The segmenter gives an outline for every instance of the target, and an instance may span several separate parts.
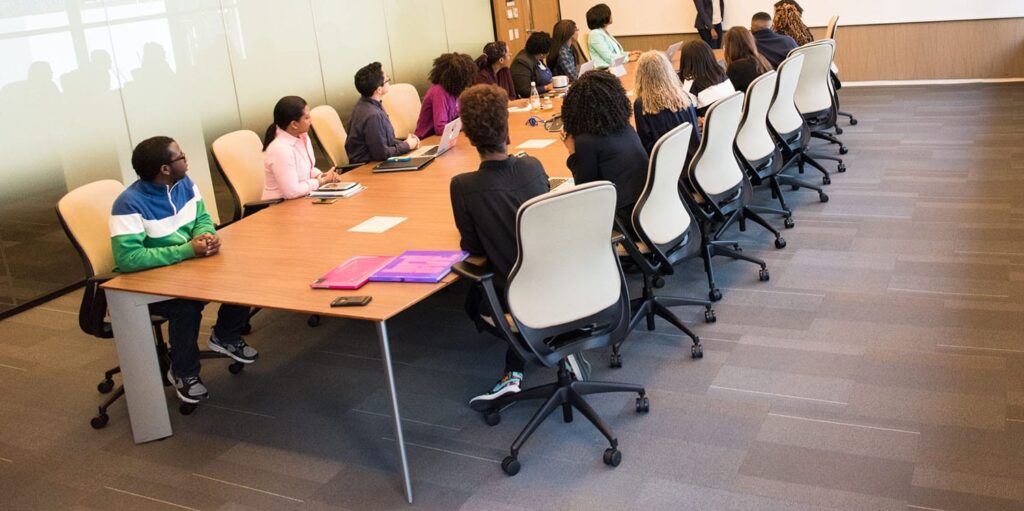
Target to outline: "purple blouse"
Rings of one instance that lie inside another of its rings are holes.
[[[423,99],[420,113],[414,134],[420,139],[435,135],[441,135],[446,124],[459,117],[459,107],[457,98],[445,91],[443,87],[434,83],[428,90]]]

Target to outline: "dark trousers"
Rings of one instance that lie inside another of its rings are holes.
[[[720,49],[723,32],[722,31],[722,24],[720,23],[713,26],[718,33],[718,39],[712,39],[711,30],[707,28],[699,29],[697,30],[702,40],[706,42],[712,49]]]
[[[181,299],[174,299],[149,305],[150,313],[168,318],[171,365],[175,376],[179,378],[198,375],[200,370],[200,351],[198,345],[199,329],[205,302]],[[218,339],[229,342],[239,339],[249,314],[249,307],[224,304],[219,309],[214,331]]]
[[[500,338],[504,337],[498,329],[486,323],[481,316],[493,317],[493,313],[488,305],[485,293],[480,285],[474,284],[468,293],[465,305],[465,309],[471,320],[475,323],[478,331],[486,331]],[[505,372],[513,371],[523,373],[525,372],[526,363],[513,348],[509,347],[506,352],[505,359]],[[495,282],[496,291],[499,299],[504,303],[504,295],[503,291],[504,279]]]

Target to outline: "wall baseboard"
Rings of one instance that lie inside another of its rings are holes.
[[[924,80],[896,80],[874,81],[843,81],[843,87],[864,87],[889,86],[939,85],[969,84],[984,83],[1009,83],[1024,82],[1024,77],[1019,78],[972,79],[946,79]]]

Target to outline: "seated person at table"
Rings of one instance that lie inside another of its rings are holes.
[[[630,102],[619,79],[607,71],[596,71],[586,73],[570,86],[562,105],[563,141],[569,153],[567,165],[574,177],[576,185],[601,180],[611,181],[615,185],[617,194],[616,215],[626,228],[631,230],[633,208],[643,190],[647,174],[648,156],[635,129],[630,124],[631,113]]]
[[[519,99],[511,75],[509,67],[512,61],[511,55],[505,42],[497,41],[486,44],[483,50],[483,54],[476,60],[478,71],[474,79],[473,85],[482,84],[496,85],[506,91],[510,100]]]
[[[704,41],[696,40],[685,43],[681,49],[679,77],[682,81],[684,90],[697,97],[697,111],[701,118],[709,105],[735,91],[724,70],[717,61],[711,48]]]
[[[421,139],[434,135],[441,135],[446,124],[459,117],[458,96],[471,85],[477,70],[476,64],[470,56],[458,53],[446,53],[435,59],[429,75],[431,85],[424,96],[415,132],[416,136]]]
[[[334,170],[323,173],[316,168],[313,150],[308,133],[311,123],[308,104],[302,98],[295,96],[286,96],[278,101],[273,110],[274,122],[268,129],[265,136],[263,157],[265,177],[265,186],[262,196],[263,200],[283,198],[292,199],[308,196],[310,192],[327,183],[338,181],[340,177]]]
[[[584,62],[583,57],[578,45],[577,38],[579,31],[574,21],[565,19],[560,21],[553,27],[552,38],[552,44],[547,56],[546,62],[554,75],[565,75],[571,83],[578,77],[578,66]]]
[[[762,74],[772,70],[771,64],[757,51],[756,43],[751,33],[747,28],[740,26],[729,28],[724,37],[724,50],[727,66],[726,73],[735,89],[745,93],[751,82]]]
[[[218,254],[221,243],[197,187],[187,175],[188,162],[177,143],[171,138],[160,136],[143,140],[134,150],[130,161],[140,179],[128,186],[114,202],[109,225],[116,272],[132,272],[170,265],[195,257],[209,257]],[[208,397],[208,392],[200,378],[200,352],[197,344],[205,302],[182,299],[173,299],[149,304],[150,313],[168,318],[171,363],[168,376],[180,400],[195,404]],[[222,304],[208,343],[210,349],[227,355],[240,363],[249,364],[257,359],[259,353],[242,339],[241,334],[249,314],[249,307]]]
[[[552,45],[551,37],[545,32],[533,32],[525,43],[525,48],[518,53],[512,63],[510,70],[517,95],[522,98],[528,98],[531,94],[531,84],[535,84],[538,92],[543,93],[551,89],[552,73],[545,64],[544,60]]]
[[[621,45],[607,30],[607,26],[612,24],[612,14],[610,9],[607,5],[602,3],[594,6],[586,12],[587,25],[590,30],[588,38],[588,50],[595,67],[600,69],[609,67],[616,57],[624,57],[624,63],[637,57],[640,52],[625,52]]]
[[[404,141],[396,140],[393,126],[381,103],[383,97],[389,90],[390,78],[386,76],[379,62],[374,62],[357,71],[354,81],[355,86],[361,97],[353,108],[345,148],[351,163],[365,163],[371,161],[382,161],[388,158],[404,154],[419,146],[419,139],[413,134]]]
[[[770,14],[763,12],[757,12],[752,18],[750,31],[755,39],[758,52],[765,57],[774,69],[785,59],[790,51],[798,46],[793,38],[786,35],[776,33],[772,29],[772,20]]]
[[[497,275],[496,284],[503,283],[511,271],[518,254],[516,235],[516,216],[519,207],[528,200],[549,191],[548,178],[541,163],[532,156],[515,157],[507,155],[508,121],[508,96],[500,87],[489,85],[476,85],[466,90],[460,97],[463,132],[477,150],[481,161],[478,170],[457,175],[451,179],[450,192],[455,222],[461,236],[461,248],[474,256],[485,256]],[[472,399],[470,405],[475,409],[484,410],[491,401],[503,395],[520,392],[526,362],[510,347],[506,353],[504,374],[490,391]],[[475,285],[467,297],[466,310],[480,330],[491,330],[480,316],[490,314],[482,290]]]
[[[774,16],[774,31],[780,34],[793,38],[798,45],[803,45],[808,43],[814,41],[814,36],[808,27],[803,23],[801,15],[802,11],[795,3],[779,3],[775,5]]]
[[[697,113],[690,95],[682,89],[682,85],[664,52],[653,50],[642,54],[639,59],[636,71],[635,89],[636,97],[633,108],[636,129],[646,152],[650,155],[656,143],[662,136],[683,123],[690,123],[693,127],[687,160],[693,155],[699,145],[700,135],[697,125]]]

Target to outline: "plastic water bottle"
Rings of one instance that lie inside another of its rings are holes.
[[[532,111],[537,112],[541,110],[541,99],[536,86],[536,82],[531,82],[530,99],[530,106]]]

